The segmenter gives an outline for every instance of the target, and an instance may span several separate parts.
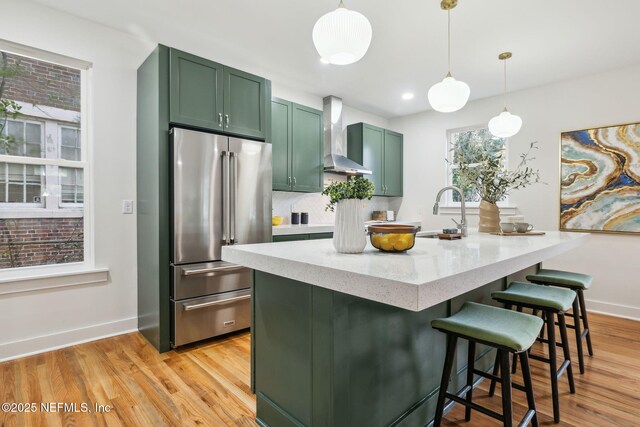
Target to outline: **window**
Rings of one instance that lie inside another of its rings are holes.
[[[83,195],[84,191],[83,180],[83,170],[76,168],[61,168],[59,170],[61,194],[61,203],[67,203],[74,204],[83,203]]]
[[[87,101],[82,99],[84,78],[88,64],[0,40],[0,269],[83,262],[86,258],[85,208],[87,167],[86,142],[83,137],[83,106]]]
[[[81,160],[80,133],[80,128],[60,127],[60,158],[68,160]]]
[[[451,185],[460,186],[460,178],[458,172],[460,159],[464,158],[466,162],[472,165],[480,161],[483,153],[488,152],[493,154],[504,153],[502,161],[507,162],[507,140],[503,138],[494,137],[486,127],[474,127],[472,128],[456,129],[448,132],[448,164],[447,185]],[[472,189],[465,189],[465,202],[471,206],[478,205],[480,201],[479,195]],[[457,206],[461,202],[458,192],[448,192],[448,201],[451,206]]]

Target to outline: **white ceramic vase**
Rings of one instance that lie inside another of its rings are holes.
[[[366,245],[366,235],[363,214],[362,201],[357,199],[348,199],[337,202],[335,225],[333,241],[334,246],[337,252],[342,253],[362,253]]]

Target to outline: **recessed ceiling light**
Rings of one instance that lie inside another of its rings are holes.
[[[330,64],[330,61],[326,58],[321,58],[320,61],[321,63],[326,64]]]
[[[414,93],[407,92],[407,93],[402,94],[402,99],[405,100],[410,100],[414,99],[415,96]]]

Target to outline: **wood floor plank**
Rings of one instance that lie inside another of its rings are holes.
[[[110,405],[112,411],[101,413],[38,412],[30,414],[0,413],[0,426],[70,427],[75,426],[141,427],[206,426],[255,426],[255,398],[250,389],[250,334],[242,332],[160,354],[138,333],[132,333],[7,362],[0,364],[0,401],[5,402],[57,402]],[[587,371],[583,376],[578,373],[575,343],[570,332],[571,355],[574,362],[577,394],[571,395],[565,377],[559,382],[562,423],[553,424],[549,374],[547,365],[537,361],[531,361],[536,402],[542,426],[602,427],[607,426],[638,427],[640,408],[640,322],[594,314],[590,318],[595,356],[585,358]],[[474,412],[470,423],[464,422],[464,410],[458,406],[446,415],[443,426],[499,426],[498,422]],[[500,388],[492,399],[488,397],[488,382],[483,382],[474,397],[478,402],[500,412]],[[513,391],[515,417],[520,417],[526,412],[526,399],[522,392]],[[542,355],[546,353],[542,346],[536,345],[535,352]],[[514,379],[521,381],[518,373]]]

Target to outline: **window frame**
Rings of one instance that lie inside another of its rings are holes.
[[[23,124],[23,139],[26,135],[26,124],[37,124],[40,128],[40,157],[24,156],[11,156],[14,157],[36,159],[43,159],[42,155],[44,152],[44,127],[45,129],[44,122],[36,120],[28,116],[24,118],[8,119],[7,122],[19,122]],[[41,209],[45,207],[45,201],[41,199],[40,203],[30,202],[0,202],[0,209],[19,208],[28,208]],[[10,183],[8,176],[8,169],[7,167],[6,176],[7,181],[2,184],[5,186],[4,190],[8,201],[8,186]],[[42,188],[46,187],[46,175],[45,179],[41,181],[40,187]],[[27,185],[23,170],[23,188]],[[1,161],[8,166],[10,164],[17,164],[12,162],[7,162]],[[6,134],[8,132],[8,126],[4,129]],[[22,145],[27,145],[26,138]],[[22,163],[23,168],[28,164],[26,163]],[[9,156],[0,154],[0,157]]]
[[[95,270],[94,245],[95,239],[93,201],[93,158],[92,154],[93,136],[91,129],[93,124],[93,114],[91,107],[92,63],[32,47],[0,39],[0,50],[13,54],[53,63],[59,65],[76,69],[80,71],[80,106],[79,119],[81,160],[73,161],[63,159],[37,158],[22,156],[0,155],[0,162],[36,165],[44,167],[49,166],[55,166],[73,168],[79,168],[83,170],[83,204],[75,204],[71,207],[78,208],[83,218],[83,261],[66,263],[19,267],[2,269],[3,275],[9,280],[22,280],[26,277],[50,274],[75,274],[80,271],[86,271]],[[28,207],[14,206],[15,216],[12,218],[43,218],[52,217],[51,213],[59,210]],[[76,217],[81,216],[73,210],[61,210],[60,214],[54,217]],[[46,153],[46,131],[43,126],[42,136],[45,146],[42,153]],[[1,207],[0,211],[9,211]]]
[[[446,169],[445,186],[453,186],[453,170],[460,166],[453,164],[452,153],[453,144],[452,141],[452,135],[454,134],[472,131],[482,129],[488,129],[486,123],[458,128],[454,128],[446,130],[446,160]],[[450,208],[461,209],[461,202],[457,202],[453,200],[453,192],[447,192],[444,208]],[[505,140],[504,147],[504,153],[503,160],[505,165],[508,166],[509,162],[509,138],[502,138]],[[504,200],[497,202],[497,206],[501,208],[516,208],[509,202],[509,198],[508,194]],[[465,207],[474,209],[479,208],[480,202],[469,202],[465,201]]]

